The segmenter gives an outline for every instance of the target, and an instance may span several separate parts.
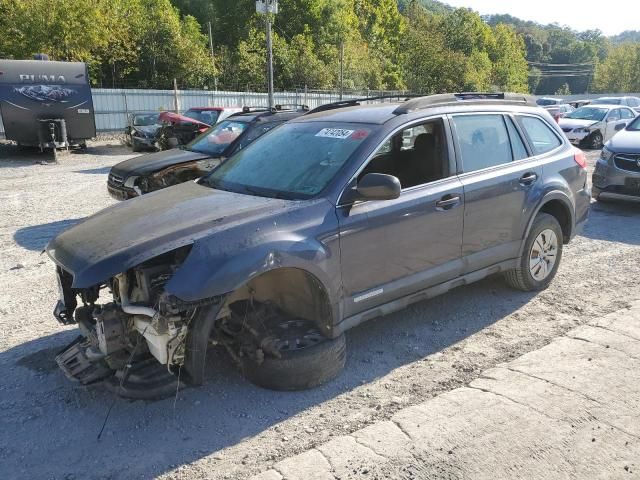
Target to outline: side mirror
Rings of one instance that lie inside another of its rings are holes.
[[[616,125],[615,128],[616,131],[619,131],[625,128],[627,125],[626,123],[623,123]]]
[[[361,200],[392,200],[398,198],[401,192],[401,184],[397,177],[390,175],[374,173],[368,173],[359,181],[356,187],[357,194],[356,199]]]

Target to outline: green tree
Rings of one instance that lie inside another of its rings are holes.
[[[597,66],[593,83],[594,91],[599,92],[622,93],[630,93],[640,91],[640,43],[624,43],[612,48],[607,58]]]

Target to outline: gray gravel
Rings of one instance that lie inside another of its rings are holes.
[[[117,400],[101,441],[96,438],[114,396],[98,386],[87,388],[73,385],[57,370],[52,357],[76,336],[74,329],[58,326],[51,313],[57,295],[51,262],[40,252],[49,238],[68,226],[114,202],[107,196],[105,184],[108,167],[133,155],[115,142],[93,144],[86,153],[65,154],[57,165],[39,165],[42,155],[19,152],[11,146],[0,145],[0,285],[0,478],[213,478],[244,479],[281,459],[388,417],[400,409],[471,382],[484,370],[538,348],[572,328],[628,305],[637,295],[640,277],[640,206],[632,204],[594,204],[588,228],[566,250],[558,276],[549,290],[537,295],[514,292],[498,276],[366,324],[348,333],[348,358],[345,373],[329,384],[308,392],[284,393],[262,390],[245,382],[222,352],[212,351],[206,386],[180,392],[177,398],[152,403]],[[598,152],[589,152],[591,164]]]

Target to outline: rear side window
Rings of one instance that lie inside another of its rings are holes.
[[[493,115],[455,115],[453,119],[464,172],[471,172],[511,162],[513,158],[510,141],[506,125],[502,115],[497,114]]]
[[[527,158],[529,156],[523,141],[513,122],[511,118],[507,118],[506,121],[511,143],[513,155],[513,160],[519,160]]]
[[[523,116],[519,118],[523,127],[530,140],[531,146],[535,155],[540,155],[548,152],[560,146],[562,142],[550,127],[543,121],[537,117]]]
[[[624,119],[631,119],[635,118],[636,115],[630,110],[626,109],[622,109],[621,112],[621,118]]]

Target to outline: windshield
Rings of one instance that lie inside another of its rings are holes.
[[[553,99],[539,99],[535,102],[540,106],[544,106],[557,105],[559,102],[559,100]]]
[[[582,120],[602,121],[606,115],[608,110],[605,108],[597,108],[589,106],[579,108],[573,112],[566,115],[564,118]]]
[[[640,116],[638,117],[630,123],[626,129],[630,131],[640,131]]]
[[[251,194],[292,199],[301,199],[310,198],[321,192],[371,132],[371,126],[365,127],[348,123],[340,124],[325,122],[287,123],[273,130],[243,150],[234,155],[215,170],[205,181],[213,188]]]
[[[244,122],[230,121],[224,121],[211,128],[188,144],[186,147],[189,150],[214,156],[221,156],[230,145],[248,128],[248,124]]]
[[[213,125],[217,122],[220,112],[216,110],[208,110],[204,111],[188,109],[183,115],[209,125]]]
[[[159,118],[159,114],[136,114],[133,119],[133,126],[151,126],[160,124]]]
[[[603,98],[592,101],[591,104],[599,104],[616,105],[620,105],[622,102],[622,100],[618,98]]]

